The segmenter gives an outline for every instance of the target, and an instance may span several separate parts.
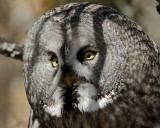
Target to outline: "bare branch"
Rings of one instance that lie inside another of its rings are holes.
[[[157,6],[157,10],[159,13],[160,14],[160,0],[157,0],[157,1],[159,4]]]
[[[18,44],[14,42],[6,40],[7,39],[0,38],[0,54],[10,57],[16,59],[23,61],[22,55],[23,57],[23,51],[24,45],[22,44]]]

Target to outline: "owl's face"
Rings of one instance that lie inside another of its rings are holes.
[[[126,57],[122,55],[125,54],[125,50],[119,50],[121,47],[121,42],[119,38],[111,27],[109,27],[110,21],[106,19],[102,21],[100,20],[94,19],[94,16],[88,16],[88,14],[83,14],[83,17],[78,17],[77,19],[65,21],[64,19],[64,13],[60,14],[46,18],[42,17],[41,22],[39,22],[35,25],[30,32],[28,41],[25,47],[24,57],[25,67],[25,85],[28,98],[31,105],[32,109],[38,110],[37,107],[44,111],[52,116],[62,116],[65,111],[70,111],[91,112],[106,107],[108,104],[113,102],[119,95],[119,93],[123,86],[119,86],[118,83],[122,77],[122,71],[125,65],[121,63],[126,61]]]
[[[24,70],[25,86],[27,97],[32,109],[30,117],[30,127],[35,128],[36,126],[48,128],[53,127],[72,127],[76,128],[83,127],[123,127],[145,126],[150,127],[150,121],[154,121],[159,118],[158,112],[160,108],[159,105],[159,87],[160,83],[159,78],[160,74],[159,57],[158,47],[149,38],[135,23],[123,15],[112,9],[104,6],[85,2],[80,3],[73,3],[59,7],[48,12],[39,19],[34,25],[30,31],[28,37],[24,50]],[[75,126],[77,124],[80,126]]]

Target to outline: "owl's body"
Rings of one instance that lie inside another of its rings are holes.
[[[82,3],[72,3],[67,5],[61,6],[46,13],[38,20],[30,31],[24,51],[24,68],[25,86],[27,97],[31,106],[31,111],[29,124],[29,128],[103,128],[121,128],[138,127],[151,128],[160,126],[160,60],[158,48],[152,40],[132,21],[125,16],[114,10],[104,6],[86,2]]]

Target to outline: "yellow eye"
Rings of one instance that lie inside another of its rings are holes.
[[[84,53],[84,61],[91,60],[93,60],[95,56],[96,53],[92,51],[88,51]]]
[[[53,67],[57,67],[58,65],[58,58],[57,57],[53,57],[52,59],[52,63]]]

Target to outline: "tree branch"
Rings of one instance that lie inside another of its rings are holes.
[[[156,0],[159,4],[157,6],[157,10],[160,15],[160,0]]]
[[[24,45],[22,44],[18,44],[14,42],[6,40],[7,39],[0,38],[0,54],[10,57],[16,59],[23,61],[23,51]]]

